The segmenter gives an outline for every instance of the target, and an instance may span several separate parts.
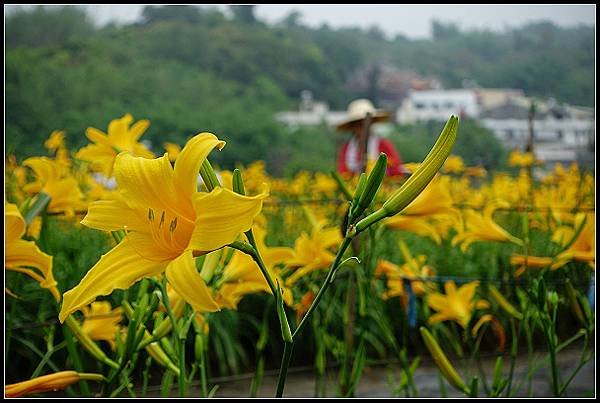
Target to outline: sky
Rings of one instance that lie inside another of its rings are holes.
[[[464,4],[460,5],[435,4],[421,5],[399,5],[387,4],[355,5],[324,4],[300,5],[290,4],[286,5],[264,4],[254,8],[257,18],[268,23],[275,23],[281,20],[293,10],[298,10],[301,14],[300,24],[316,27],[326,23],[335,28],[346,26],[358,26],[366,28],[376,25],[390,38],[400,34],[412,39],[430,37],[431,21],[436,20],[448,23],[456,23],[461,30],[480,29],[489,29],[497,31],[519,26],[531,21],[549,20],[562,27],[570,27],[582,24],[595,26],[596,18],[596,4],[566,5],[519,5],[515,4],[481,5]],[[109,22],[130,23],[139,19],[144,5],[132,4],[128,5],[86,5],[97,24],[102,25]],[[226,5],[216,5],[222,9],[227,10]]]

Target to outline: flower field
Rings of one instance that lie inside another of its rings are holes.
[[[261,160],[228,172],[210,164],[211,155],[229,152],[218,133],[198,133],[183,144],[164,143],[164,149],[147,149],[142,140],[150,122],[127,114],[100,128],[89,127],[85,134],[90,143],[78,150],[70,149],[65,132],[53,131],[44,144],[48,154],[19,161],[9,154],[5,161],[5,396],[147,397],[149,389],[159,387],[162,396],[221,397],[216,377],[244,373],[253,374],[248,396],[256,396],[266,370],[277,370],[276,397],[284,395],[288,370],[296,366],[312,366],[316,381],[315,396],[324,396],[326,369],[336,368],[336,396],[354,396],[360,379],[371,363],[386,360],[401,367],[390,382],[390,394],[423,397],[415,380],[424,356],[436,362],[442,396],[447,386],[469,397],[531,396],[534,374],[547,370],[553,396],[570,396],[568,387],[583,366],[594,358],[595,176],[574,165],[545,168],[528,153],[512,152],[508,172],[489,172],[478,166],[467,166],[451,150],[461,128],[457,117],[451,117],[423,161],[406,164],[410,175],[385,178],[386,154],[371,162],[362,176],[341,176],[335,173],[302,171],[289,178],[272,177]],[[566,370],[557,364],[557,354],[564,349],[577,349],[579,364]],[[482,356],[497,356],[495,371],[485,371],[477,364]],[[516,357],[527,359],[527,377],[514,377]]]

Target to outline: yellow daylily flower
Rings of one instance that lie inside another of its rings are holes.
[[[49,137],[44,143],[44,145],[50,152],[54,152],[60,149],[65,148],[64,137],[65,139],[65,132],[61,130],[56,130],[51,133]]]
[[[580,214],[575,220],[576,226],[581,224],[585,216],[585,223],[583,226],[576,239],[572,239],[575,235],[574,230],[570,237],[563,237],[563,245],[571,243],[566,250],[557,255],[556,259],[564,264],[570,260],[586,262],[593,268],[595,267],[595,214]],[[562,266],[562,265],[552,267],[554,270]]]
[[[74,371],[62,371],[34,378],[30,380],[8,385],[5,386],[5,397],[13,398],[30,394],[61,390],[66,388],[80,380],[88,380],[101,381],[105,379],[101,374],[85,373],[78,373]]]
[[[312,191],[317,194],[326,195],[331,195],[338,191],[338,187],[337,183],[330,175],[324,174],[326,173],[317,172],[314,177],[314,181],[311,187]]]
[[[163,145],[164,149],[165,149],[169,156],[170,161],[175,161],[181,151],[181,147],[177,144],[169,142],[165,142]]]
[[[339,228],[323,228],[325,222],[321,221],[312,231],[310,236],[304,231],[295,242],[294,251],[294,256],[286,262],[289,267],[296,267],[295,271],[284,281],[286,285],[291,286],[300,278],[318,269],[329,268],[335,257],[333,253],[328,250],[333,246],[339,244],[342,240],[341,234]]]
[[[67,167],[59,162],[45,157],[32,157],[24,160],[23,165],[32,169],[36,178],[36,181],[26,184],[23,189],[32,196],[43,192],[51,198],[47,208],[47,212],[58,213],[65,213],[72,216],[76,210],[84,209],[84,205],[82,201],[83,197],[76,180],[69,172]]]
[[[121,306],[113,310],[109,301],[95,301],[88,307],[83,307],[82,311],[84,315],[84,320],[81,326],[83,332],[90,336],[91,340],[106,340],[114,351],[116,347],[116,333],[120,331],[121,327],[119,324],[122,320],[123,310]]]
[[[499,208],[507,208],[509,203],[499,200],[488,203],[482,214],[469,210],[464,212],[465,223],[464,228],[460,229],[458,234],[452,239],[452,246],[460,245],[462,251],[466,252],[471,243],[481,241],[506,242],[512,242],[518,245],[522,245],[522,241],[509,233],[493,220],[493,213]]]
[[[466,284],[457,289],[454,281],[450,280],[444,284],[446,294],[436,293],[428,294],[427,299],[428,305],[437,312],[428,319],[428,323],[432,324],[448,320],[455,321],[466,330],[475,309],[485,309],[489,307],[489,303],[483,299],[475,300],[475,293],[479,283],[477,280]]]
[[[305,315],[315,299],[316,295],[313,291],[309,290],[301,297],[300,302],[294,305],[293,307],[296,312],[296,323],[299,324],[304,316]]]
[[[147,129],[150,123],[148,120],[140,120],[132,125],[133,119],[132,115],[127,114],[122,117],[111,121],[108,126],[108,134],[90,126],[86,131],[86,136],[94,143],[84,147],[77,152],[76,158],[92,163],[92,168],[102,172],[108,177],[112,176],[113,167],[115,159],[120,152],[127,151],[136,156],[147,158],[153,158],[156,156],[142,144],[138,142],[139,139]]]
[[[253,220],[260,212],[263,200],[268,196],[267,191],[252,197],[240,195],[219,186],[209,193],[197,191],[197,175],[204,160],[215,147],[221,149],[226,144],[211,133],[200,133],[186,143],[173,168],[167,155],[154,159],[136,157],[127,152],[117,155],[114,169],[118,195],[114,199],[97,201],[91,204],[82,224],[92,228],[108,231],[125,230],[126,238],[101,258],[88,272],[77,286],[64,294],[63,303],[59,318],[62,322],[70,314],[93,301],[98,296],[110,294],[114,289],[124,289],[141,279],[165,273],[168,281],[179,294],[198,312],[215,311],[219,309],[209,289],[197,271],[193,257],[208,253],[233,242],[241,232],[247,231],[252,225]]]
[[[530,256],[526,256],[521,254],[512,254],[510,260],[510,264],[514,266],[519,266],[519,268],[515,271],[514,276],[517,277],[521,276],[526,270],[528,268],[541,268],[550,267],[554,269],[562,266],[568,262],[568,259],[553,257]]]
[[[222,285],[219,289],[216,299],[220,306],[231,309],[236,309],[239,302],[245,295],[260,292],[265,292],[272,293],[267,282],[258,266],[251,256],[239,251],[235,251],[231,259],[223,271],[221,281]],[[294,253],[292,249],[287,247],[270,247],[265,244],[264,239],[266,235],[266,231],[259,226],[255,225],[253,231],[258,250],[269,273],[274,282],[278,282],[283,288],[283,297],[284,301],[287,305],[291,305],[293,301],[292,290],[282,286],[283,283],[275,267],[277,264],[286,262],[292,258]]]
[[[53,276],[52,269],[52,256],[46,254],[41,251],[34,242],[21,239],[25,232],[25,221],[15,204],[5,204],[5,269],[26,274],[39,282],[41,287],[49,289],[56,301],[60,301],[60,294],[56,286],[57,284]]]
[[[442,168],[442,172],[446,173],[455,174],[461,174],[465,169],[465,165],[463,160],[460,156],[454,155],[450,155],[446,160]]]
[[[438,176],[404,209],[401,213],[383,220],[385,226],[391,229],[413,232],[420,235],[431,237],[437,244],[441,244],[441,233],[437,230],[442,229],[427,219],[432,218],[455,221],[458,219],[458,212],[453,206],[453,201],[449,191],[449,183],[447,177],[443,178]]]
[[[387,281],[387,290],[382,296],[383,300],[398,296],[402,297],[405,295],[404,288],[404,283],[403,279],[420,278],[432,276],[434,272],[432,268],[425,264],[426,256],[420,255],[401,265],[398,265],[383,259],[379,260],[375,270],[375,275],[379,277],[385,274]],[[419,280],[411,280],[410,283],[413,293],[418,296],[424,295],[427,289],[433,288],[432,284],[425,285],[423,281]]]
[[[509,166],[516,167],[520,167],[522,168],[529,167],[539,162],[531,152],[521,152],[518,150],[513,150],[509,156]]]

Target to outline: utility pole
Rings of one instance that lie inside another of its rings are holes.
[[[533,154],[534,152],[534,120],[536,109],[535,105],[535,101],[532,100],[530,105],[528,117],[528,127],[529,131],[528,136],[528,140],[525,148],[525,152],[529,152]]]

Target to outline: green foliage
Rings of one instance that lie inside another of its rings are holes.
[[[38,6],[31,10],[20,9],[6,19],[5,44],[8,48],[21,47],[64,46],[71,42],[80,41],[94,34],[95,28],[84,10],[76,6],[50,7]]]
[[[304,128],[292,132],[273,120],[274,112],[293,109],[299,93],[306,88],[328,103],[332,109],[345,109],[349,101],[358,96],[377,96],[371,87],[369,94],[354,93],[345,84],[357,69],[375,63],[385,63],[437,77],[448,87],[461,86],[466,78],[482,86],[522,88],[528,95],[552,96],[561,101],[585,105],[594,104],[594,31],[592,27],[559,28],[549,23],[532,24],[502,33],[483,31],[460,31],[455,25],[433,24],[434,40],[387,39],[376,29],[309,27],[302,25],[301,14],[293,14],[271,28],[255,18],[252,7],[232,6],[233,19],[216,8],[193,6],[148,6],[144,8],[141,23],[95,29],[80,8],[43,6],[15,12],[6,19],[5,85],[6,111],[6,149],[20,157],[43,153],[42,142],[53,130],[66,130],[68,143],[74,149],[86,144],[85,129],[90,126],[105,130],[110,120],[129,112],[137,119],[150,119],[151,125],[144,138],[152,142],[154,152],[161,154],[164,141],[180,143],[200,131],[212,131],[229,142],[226,153],[215,153],[215,163],[227,169],[259,159],[267,161],[267,168],[274,174],[292,174],[301,169],[329,170],[334,167],[336,139],[326,127]],[[455,151],[470,164],[482,163],[487,167],[497,167],[501,158],[501,149],[488,133],[470,122],[463,122]],[[430,128],[401,129],[401,135],[392,137],[405,161],[419,161],[430,145],[431,136],[440,131]]]

